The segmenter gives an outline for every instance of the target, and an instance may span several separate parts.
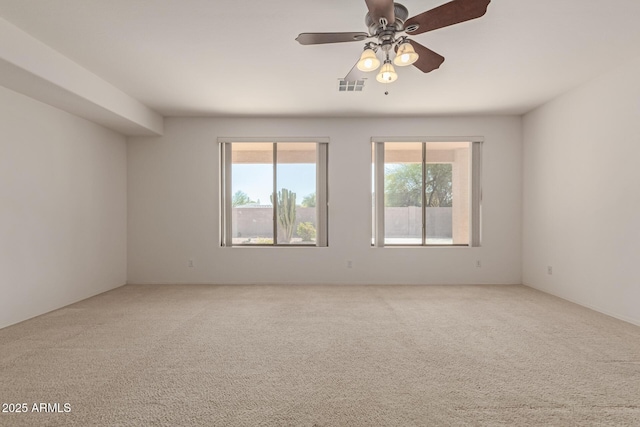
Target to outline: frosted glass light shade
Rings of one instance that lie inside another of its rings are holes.
[[[385,61],[385,62],[376,78],[377,81],[381,83],[391,83],[397,80],[398,76],[393,66],[390,61]]]
[[[393,62],[396,66],[406,66],[414,64],[418,60],[419,56],[415,51],[413,47],[410,42],[405,42],[400,45],[397,52]]]
[[[380,60],[376,56],[375,52],[371,48],[367,48],[362,52],[360,59],[357,64],[358,69],[364,72],[368,72],[376,70],[380,65]]]

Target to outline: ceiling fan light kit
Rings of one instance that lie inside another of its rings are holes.
[[[358,69],[364,72],[369,72],[378,69],[381,63],[377,57],[375,51],[367,44],[357,64]]]
[[[385,60],[384,64],[381,69],[379,74],[376,76],[376,80],[381,83],[391,83],[397,80],[398,76],[390,60]]]
[[[365,73],[377,70],[381,63],[376,54],[380,49],[385,61],[375,79],[382,83],[393,83],[398,77],[393,65],[401,67],[413,65],[425,74],[439,68],[444,61],[444,57],[407,37],[474,19],[484,15],[491,0],[454,0],[408,19],[408,11],[405,6],[390,0],[364,0],[369,11],[365,17],[365,23],[370,33],[358,32],[326,33],[301,33],[296,39],[300,44],[305,45],[361,41],[371,38],[378,40],[365,43],[365,48],[356,64],[344,80],[353,80],[355,69]],[[390,56],[394,51],[395,55],[392,63]]]
[[[399,66],[406,66],[414,64],[419,58],[419,55],[415,51],[413,47],[410,42],[404,40],[398,47],[396,54],[396,56],[393,61],[394,65]]]

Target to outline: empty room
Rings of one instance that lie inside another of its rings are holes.
[[[635,0],[585,1],[425,0],[273,1],[149,0],[0,0],[0,426],[640,426],[640,391],[640,178],[640,2]]]

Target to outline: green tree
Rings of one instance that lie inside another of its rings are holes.
[[[426,164],[426,207],[451,207],[453,202],[452,187],[452,164]]]
[[[302,208],[303,207],[316,207],[316,195],[317,194],[313,193],[304,197],[301,203]]]
[[[418,163],[407,163],[387,166],[385,172],[385,205],[397,207],[416,206],[421,206],[422,200],[421,192],[422,190],[422,165]]]
[[[232,202],[232,206],[235,207],[249,204],[254,203],[247,194],[240,190],[239,190],[233,195]]]
[[[387,167],[385,174],[385,205],[399,207],[422,205],[422,165],[418,163],[406,163]],[[427,164],[425,173],[426,207],[452,207],[452,164]]]

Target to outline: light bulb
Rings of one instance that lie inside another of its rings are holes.
[[[399,45],[396,56],[392,62],[397,66],[406,66],[410,65],[414,63],[419,59],[419,55],[415,51],[413,47],[410,42],[406,41]]]
[[[391,83],[397,80],[398,76],[393,67],[391,61],[387,60],[382,67],[379,74],[375,77],[377,81],[383,83]]]
[[[357,64],[358,69],[364,72],[368,72],[376,70],[380,66],[380,62],[375,53],[370,47],[366,47],[361,55],[360,59]]]

